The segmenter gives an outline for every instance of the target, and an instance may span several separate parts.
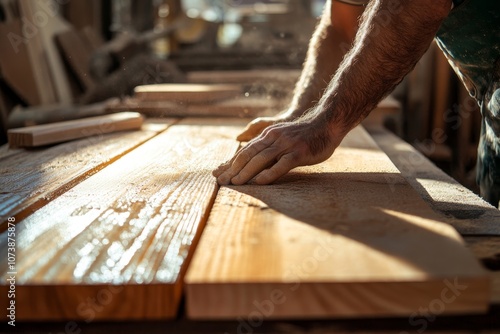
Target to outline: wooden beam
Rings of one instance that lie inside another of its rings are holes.
[[[63,103],[73,103],[73,98],[69,83],[68,76],[65,69],[61,55],[56,46],[55,37],[56,35],[69,30],[70,26],[68,22],[62,19],[59,13],[59,1],[51,0],[45,1],[29,1],[23,5],[23,8],[29,8],[24,14],[29,22],[36,23],[41,17],[46,19],[43,24],[36,26],[34,24],[34,29],[37,29],[36,36],[32,39],[38,39],[41,43],[43,50],[37,57],[45,58],[48,64],[50,72],[50,78],[52,78],[58,102]],[[44,82],[48,81],[46,76],[45,81]]]
[[[59,102],[53,81],[51,78],[51,71],[45,55],[44,46],[38,29],[35,25],[31,26],[24,32],[23,37],[29,41],[26,45],[35,82],[38,90],[38,94],[40,98],[40,104],[44,105]],[[19,6],[22,17],[26,18],[27,21],[32,23],[34,22],[33,18],[36,10],[34,7],[36,3],[29,0],[19,0]],[[46,14],[43,10],[41,13]]]
[[[81,119],[68,121],[8,130],[8,135],[9,145],[11,148],[24,147],[35,147],[58,143],[93,136],[97,134],[102,135],[102,134],[128,130],[139,130],[143,122],[143,118],[140,113],[132,112],[123,112],[109,115],[92,117]]]
[[[457,232],[450,226],[440,223],[440,219],[410,186],[387,157],[360,127],[349,134],[332,158],[317,166],[301,167],[269,187],[251,185],[221,188],[186,277],[187,313],[192,319],[250,319],[303,318],[410,316],[425,308],[439,309],[439,314],[479,313],[487,310],[490,297],[490,277],[466,248]],[[454,285],[460,285],[460,291],[451,292]]]
[[[369,128],[370,133],[381,148],[398,168],[403,176],[407,181],[432,208],[436,212],[440,215],[441,219],[452,225],[461,235],[483,235],[500,236],[500,211],[460,184],[438,168],[412,146],[393,134],[379,127]]]
[[[181,298],[182,280],[185,269],[209,212],[218,187],[211,171],[219,164],[232,156],[240,145],[233,139],[245,123],[240,121],[225,121],[226,126],[221,126],[221,119],[190,119],[177,124],[71,189],[17,225],[17,259],[16,316],[17,320],[51,320],[78,319],[86,321],[108,319],[161,319],[174,317]],[[99,309],[91,319],[85,308],[89,299],[97,301]],[[7,233],[0,234],[0,250],[7,251]],[[7,259],[0,258],[0,268],[5,268]],[[7,298],[2,298],[0,307],[7,307]],[[7,294],[6,286],[0,286],[0,293]]]
[[[197,83],[212,84],[216,83],[223,84],[233,83],[238,84],[266,84],[270,82],[279,82],[282,84],[289,84],[293,90],[293,85],[296,83],[300,76],[301,72],[300,70],[263,70],[254,69],[250,70],[230,71],[192,71],[187,74],[188,81],[192,83]]]
[[[6,84],[26,103],[32,105],[40,104],[42,98],[33,73],[40,69],[34,69],[30,60],[29,47],[28,43],[23,43],[22,24],[20,20],[16,20],[10,22],[0,23],[0,48],[2,52],[0,59],[1,75]]]
[[[107,110],[107,106],[111,104],[113,105],[119,102],[119,98],[117,98],[94,104],[84,105],[69,105],[59,104],[24,108],[20,106],[15,107],[10,114],[8,120],[8,128],[20,128],[30,126],[54,123],[72,120],[105,115],[111,114]],[[129,111],[130,109],[122,111]]]
[[[75,29],[72,28],[55,36],[56,41],[65,61],[69,64],[69,66],[77,78],[84,92],[85,91],[93,87],[95,83],[90,73],[90,61],[93,51],[91,45],[84,39],[82,34],[78,33]]]
[[[210,104],[182,104],[170,101],[144,101],[134,98],[124,98],[121,102],[115,103],[110,103],[106,106],[106,110],[113,112],[131,110],[139,112],[150,117],[226,117],[230,118],[239,117],[255,117],[268,115],[272,112],[275,113],[281,107],[273,101],[270,102],[259,98],[245,98],[231,99]]]
[[[5,230],[7,217],[13,217],[18,221],[23,219],[72,187],[164,130],[174,121],[170,119],[163,120],[147,120],[141,131],[110,134],[95,133],[96,136],[38,150],[28,151],[21,149],[9,149],[7,145],[0,147],[0,184],[2,184],[0,195],[0,231]]]
[[[234,98],[242,95],[242,88],[240,85],[230,84],[215,84],[211,85],[193,84],[157,84],[153,85],[147,85],[135,87],[134,94],[138,100],[150,102],[159,101],[165,101],[180,102],[192,104],[210,103],[216,101],[224,100],[230,98]]]

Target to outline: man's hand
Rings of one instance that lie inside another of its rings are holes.
[[[275,124],[286,122],[286,120],[282,120],[280,116],[274,116],[272,117],[260,117],[253,120],[248,124],[241,134],[238,135],[237,140],[243,142],[247,142],[253,139],[259,135],[268,127]]]
[[[284,123],[293,121],[302,116],[306,110],[290,109],[285,112],[279,114],[275,116],[267,117],[260,117],[255,119],[248,124],[241,134],[238,135],[237,140],[243,142],[247,142],[255,138],[261,134],[265,129],[272,125]]]
[[[258,137],[241,150],[229,161],[219,167],[213,174],[217,179],[219,184],[224,185],[232,184],[237,185],[242,185],[253,179],[256,184],[270,184],[296,167],[300,166],[317,164],[329,158],[340,143],[344,136],[332,135],[327,122],[323,122],[320,118],[316,117],[307,121],[303,120],[274,125],[269,127]]]

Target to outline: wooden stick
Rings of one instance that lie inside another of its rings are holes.
[[[124,112],[115,114],[49,124],[8,130],[9,145],[11,148],[22,147],[34,147],[48,145],[91,136],[127,130],[139,129],[143,122],[143,118],[139,113],[129,112]]]

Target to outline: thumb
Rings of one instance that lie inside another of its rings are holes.
[[[260,119],[256,119],[247,125],[243,132],[237,136],[237,140],[240,141],[244,142],[249,141],[253,139],[259,135],[263,130],[274,123],[272,120]]]

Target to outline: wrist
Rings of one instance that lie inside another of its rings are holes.
[[[290,107],[283,112],[278,116],[284,120],[288,121],[292,121],[297,119],[301,117],[305,112],[305,110],[294,107]]]
[[[325,108],[324,105],[318,105],[312,114],[317,121],[327,127],[331,138],[333,139],[344,138],[351,129],[345,124],[340,116],[343,113],[333,108]]]

